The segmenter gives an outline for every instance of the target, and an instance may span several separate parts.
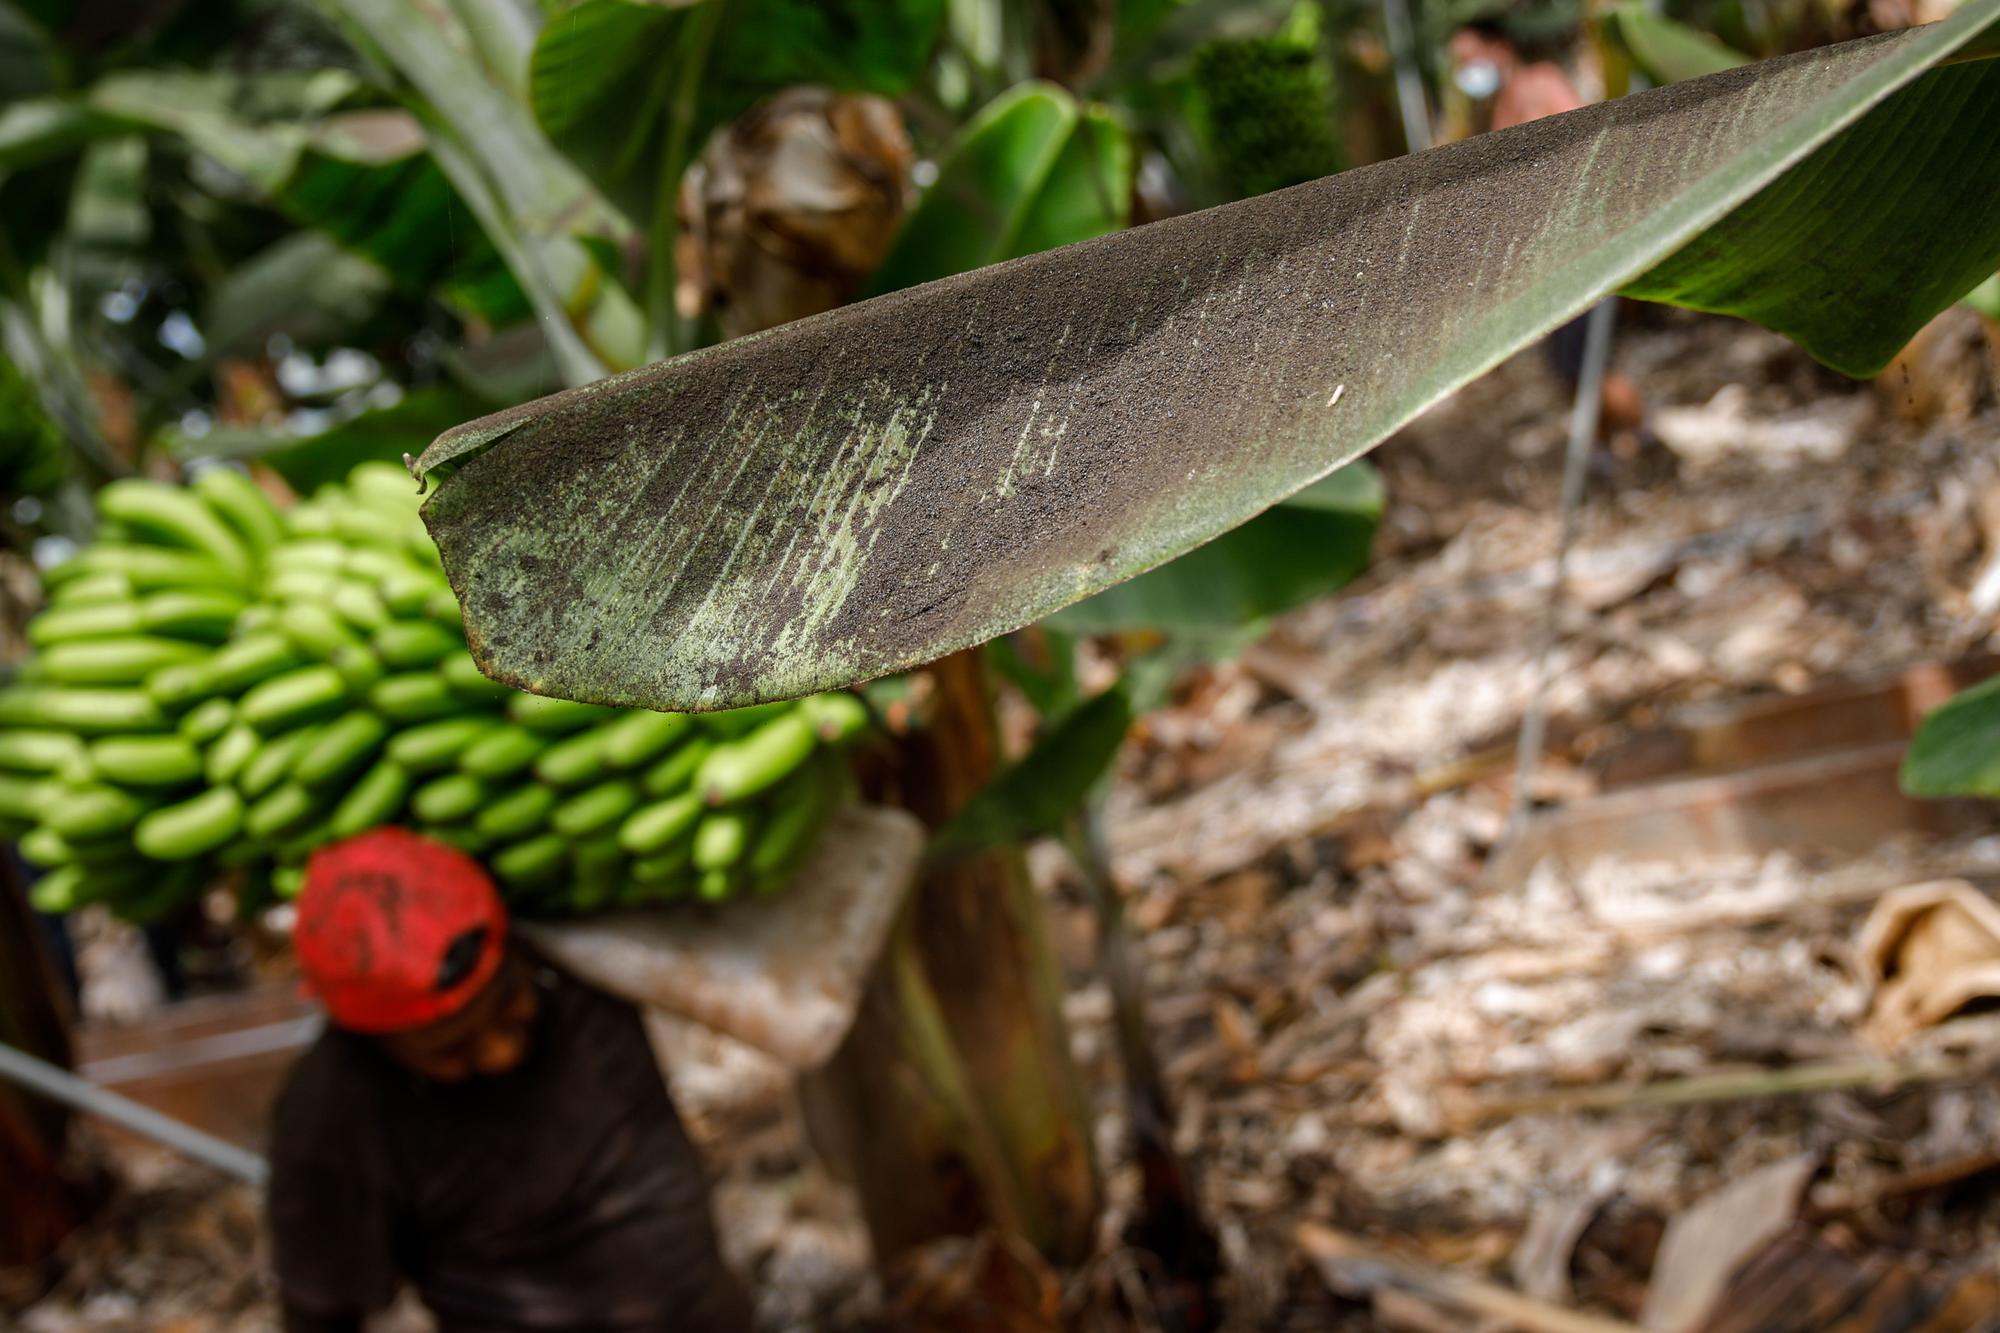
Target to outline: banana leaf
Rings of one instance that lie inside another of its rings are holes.
[[[418,466],[457,465],[425,506],[483,669],[517,687],[602,702],[694,711],[799,695],[902,669],[1016,628],[1201,545],[1359,456],[1428,405],[1615,290],[1742,315],[1787,333],[1835,369],[1872,374],[1930,317],[2000,266],[2000,0],[1971,0],[1946,22],[1730,70],[1245,201],[1064,247],[864,302],[466,424],[435,441]]]

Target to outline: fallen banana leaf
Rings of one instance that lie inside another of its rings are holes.
[[[2000,0],[1971,0],[1946,22],[1726,71],[1243,202],[1080,243],[872,300],[526,405],[447,432],[416,465],[458,464],[424,509],[462,603],[475,655],[494,677],[544,694],[682,710],[716,709],[832,688],[911,666],[1021,626],[1215,537],[1361,454],[1429,404],[1617,289],[1758,318],[1850,374],[1877,370],[1924,321],[2000,265],[2000,61],[1992,60]]]

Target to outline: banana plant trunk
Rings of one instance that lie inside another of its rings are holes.
[[[45,1262],[76,1221],[73,1191],[59,1168],[66,1120],[61,1108],[0,1083],[0,1197],[0,1269],[30,1269]],[[11,857],[0,852],[0,1042],[66,1067],[69,1062],[66,1002],[57,990],[53,971],[44,955]]]
[[[1054,1263],[1078,1260],[1089,1251],[1100,1198],[1085,1095],[1069,1054],[1058,975],[1020,848],[933,865],[915,889],[866,994],[854,1029],[829,1065],[806,1078],[802,1092],[815,1144],[856,1186],[880,1266],[931,1239],[993,1228],[1026,1238]],[[944,658],[930,669],[937,691],[931,724],[905,740],[879,795],[894,799],[935,828],[967,801],[999,765],[997,735],[981,657],[975,649]]]

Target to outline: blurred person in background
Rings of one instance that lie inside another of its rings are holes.
[[[467,855],[400,829],[384,828],[320,849],[308,864],[293,938],[307,984],[325,1006],[331,1024],[293,1071],[275,1114],[268,1210],[288,1333],[352,1333],[410,1283],[446,1333],[575,1330],[597,1333],[719,1333],[751,1326],[749,1302],[719,1256],[704,1168],[676,1113],[635,1007],[579,983],[509,937],[507,912],[486,872]]]

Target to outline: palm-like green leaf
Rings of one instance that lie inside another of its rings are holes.
[[[1671,83],[1719,72],[1745,64],[1749,58],[1703,32],[1655,13],[1639,0],[1629,0],[1614,11],[1618,34],[1636,65],[1656,83]]]
[[[325,0],[355,44],[402,77],[405,98],[432,136],[431,154],[506,261],[531,303],[570,383],[588,382],[608,367],[631,365],[640,358],[645,336],[639,310],[620,286],[607,280],[581,235],[627,235],[630,223],[609,208],[576,167],[551,146],[524,105],[485,72],[466,48],[473,43],[454,13],[439,5],[414,5],[402,0]]]
[[[427,150],[423,129],[403,113],[376,111],[254,123],[236,111],[233,79],[207,74],[146,71],[112,75],[91,91],[87,107],[99,131],[136,128],[175,135],[241,177],[261,195],[300,224],[325,232],[350,250],[380,265],[404,291],[427,292],[441,283],[481,318],[503,323],[526,314],[526,302],[500,265],[499,257]],[[331,70],[313,78],[302,99],[306,113],[332,108],[354,90],[350,75]]]
[[[1116,231],[1129,220],[1133,164],[1130,140],[1116,121],[1100,108],[1084,108],[1059,87],[1039,82],[1018,85],[989,104],[970,122],[904,226],[872,282],[873,292],[889,291]]]
[[[1134,716],[1133,704],[1122,682],[1081,703],[1053,723],[1027,754],[985,784],[931,840],[930,854],[937,857],[966,854],[1058,832],[1108,772]]]
[[[1913,795],[1932,797],[1975,795],[2000,797],[2000,678],[1992,679],[1964,691],[1924,717],[1906,757],[1901,774],[1902,787]]]
[[[424,466],[460,463],[426,506],[483,667],[537,691],[623,704],[705,709],[805,693],[897,670],[1027,623],[1210,540],[1356,457],[1438,398],[1621,286],[1694,305],[1745,309],[1850,371],[1878,366],[1925,318],[2000,264],[2000,60],[1940,64],[1996,29],[2000,0],[1972,0],[1946,23],[1732,70],[1221,208],[1101,238],[876,299],[516,409],[449,432],[425,452]]]

